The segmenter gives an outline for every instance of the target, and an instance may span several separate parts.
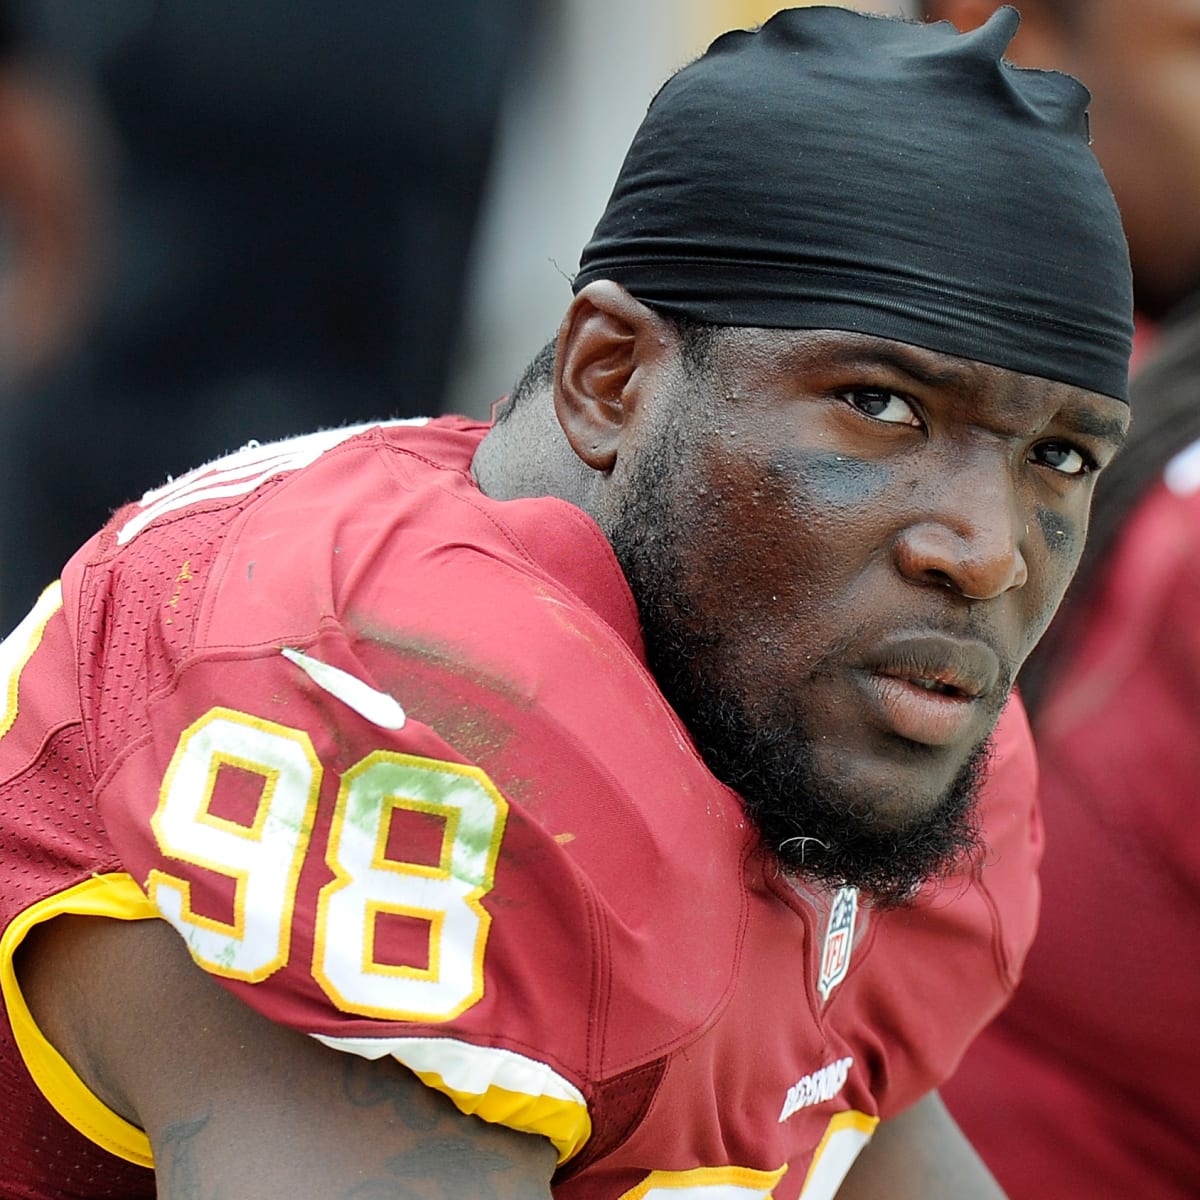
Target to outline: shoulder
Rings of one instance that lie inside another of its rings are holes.
[[[160,574],[157,637],[171,637],[166,617],[190,623],[190,640],[159,652],[168,667],[121,725],[100,790],[101,810],[124,861],[207,970],[268,1016],[357,1053],[407,1055],[422,1073],[499,1070],[501,1079],[554,1078],[576,1089],[681,1037],[719,1002],[743,907],[742,857],[751,839],[735,799],[709,776],[642,663],[631,599],[606,543],[583,514],[558,502],[489,504],[462,477],[432,479],[410,447],[399,463],[385,449],[383,473],[352,465],[354,503],[331,506],[314,468],[279,488],[276,499],[239,514],[205,591],[171,606]],[[694,896],[723,895],[703,929],[691,918]],[[594,1018],[611,1004],[623,1014],[618,1029]],[[675,969],[661,970],[666,930]]]

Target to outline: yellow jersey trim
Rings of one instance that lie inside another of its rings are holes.
[[[815,1153],[801,1192],[802,1198],[810,1186],[820,1177],[826,1185],[840,1186],[859,1154],[873,1135],[880,1122],[879,1118],[851,1109],[836,1113],[830,1120]]]
[[[438,1073],[415,1071],[416,1075],[427,1085],[441,1091],[463,1112],[519,1132],[538,1134],[548,1139],[556,1147],[559,1165],[569,1160],[583,1148],[590,1136],[591,1124],[585,1105],[548,1096],[534,1097],[493,1085],[482,1094],[462,1092],[452,1088]]]
[[[706,1191],[713,1195],[739,1192],[748,1200],[752,1197],[761,1197],[765,1200],[770,1200],[773,1191],[788,1169],[788,1164],[775,1170],[767,1171],[737,1166],[703,1167],[680,1171],[654,1170],[634,1188],[622,1194],[619,1200],[639,1200],[668,1191]]]
[[[34,1082],[50,1104],[75,1129],[106,1151],[140,1166],[153,1167],[153,1159],[147,1134],[109,1109],[88,1088],[36,1025],[18,985],[14,964],[17,949],[35,926],[62,915],[82,915],[124,920],[156,919],[160,915],[131,877],[124,872],[92,877],[68,890],[45,899],[18,914],[0,936],[0,988],[9,1016],[17,1047]]]

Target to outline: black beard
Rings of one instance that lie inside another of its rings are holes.
[[[796,722],[782,713],[768,718],[749,719],[736,698],[710,690],[703,682],[675,677],[667,696],[691,732],[710,771],[741,795],[745,810],[784,871],[826,886],[855,886],[879,908],[894,907],[908,902],[923,883],[947,876],[974,857],[980,848],[975,802],[990,750],[987,742],[977,747],[935,806],[900,824],[880,818],[869,806],[851,803],[817,765],[810,740]],[[687,652],[680,644],[665,649],[656,635],[652,660]]]
[[[857,887],[878,908],[905,904],[924,883],[946,877],[975,858],[980,850],[975,801],[990,749],[987,740],[977,747],[936,805],[899,824],[847,795],[839,782],[819,769],[811,737],[782,702],[765,714],[750,714],[742,697],[721,678],[718,665],[724,659],[720,630],[708,630],[679,584],[686,577],[679,545],[689,518],[672,513],[672,479],[681,465],[668,436],[630,480],[622,506],[606,530],[639,609],[648,663],[664,695],[684,723],[712,774],[740,794],[746,811],[783,870],[820,885]]]

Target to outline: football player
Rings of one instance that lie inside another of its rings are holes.
[[[1017,18],[1005,10],[976,34],[812,7],[721,38],[654,98],[582,262],[557,340],[537,357],[491,425],[453,419],[341,429],[242,451],[172,482],[115,513],[3,646],[0,730],[0,976],[11,1035],[0,1058],[5,1187],[14,1195],[455,1197],[578,1200],[828,1200],[832,1197],[997,1198],[1001,1192],[940,1104],[937,1088],[1014,987],[1035,922],[1038,842],[1031,740],[1011,683],[1061,598],[1083,546],[1092,484],[1124,438],[1130,322],[1128,261],[1116,208],[1088,146],[1085,90],[1068,76],[1014,70],[1002,58]]]

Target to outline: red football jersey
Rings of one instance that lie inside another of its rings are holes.
[[[1013,1004],[972,1049],[945,1097],[1014,1200],[1083,1196],[1096,1200],[1151,1196],[1158,1200],[1191,1200],[1200,1193],[1200,1095],[1185,1083],[1200,1073],[1200,1041],[1195,1018],[1200,989],[1200,958],[1193,952],[1200,901],[1200,828],[1195,815],[1200,758],[1200,454],[1200,443],[1178,457],[1134,510],[1096,586],[1085,620],[1064,631],[1074,639],[1072,656],[1047,699],[1039,751],[1042,759],[1041,792],[1047,833],[1042,924]]]
[[[469,1113],[552,1139],[561,1157],[553,1194],[565,1200],[830,1198],[875,1125],[938,1085],[1011,990],[1034,925],[1038,844],[1031,742],[1018,704],[1006,710],[985,802],[986,866],[898,912],[872,913],[850,888],[827,894],[789,883],[762,851],[736,797],[709,773],[646,669],[634,602],[606,539],[585,513],[555,498],[492,502],[473,485],[468,465],[486,427],[451,420],[330,432],[245,451],[188,475],[119,512],[4,647],[10,714],[0,746],[4,990],[29,1076],[5,1043],[11,1108],[35,1079],[62,1117],[53,1136],[104,1186],[150,1156],[146,1138],[91,1098],[31,1026],[9,963],[27,928],[64,910],[166,918],[180,931],[197,963],[258,1011],[350,1054],[395,1057]],[[23,1143],[8,1158],[33,1176],[36,1151]]]

